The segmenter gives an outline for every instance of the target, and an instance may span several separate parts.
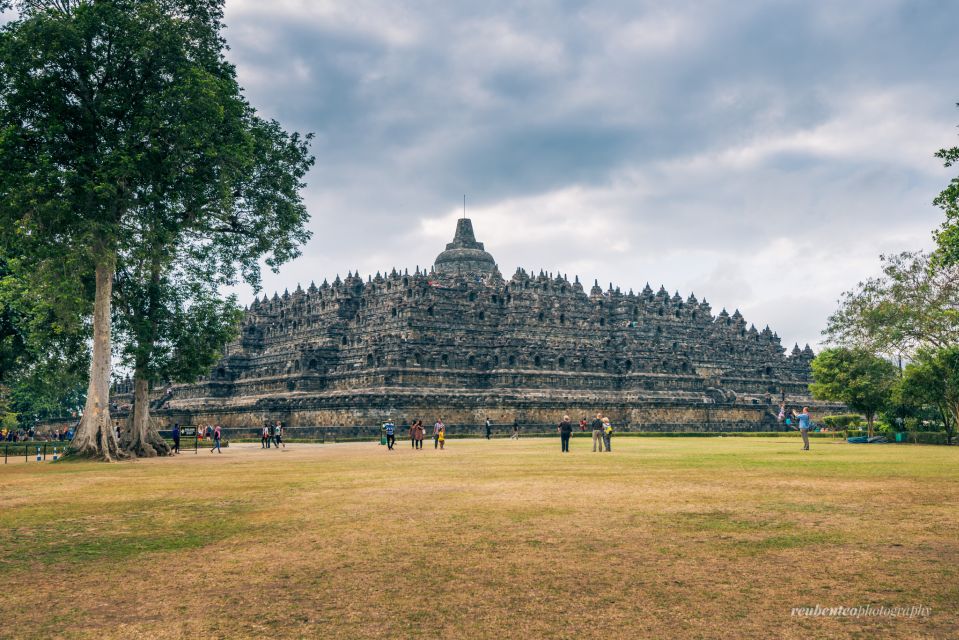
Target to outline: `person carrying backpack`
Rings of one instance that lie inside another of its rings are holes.
[[[602,432],[603,442],[605,446],[605,452],[611,452],[611,437],[613,433],[613,428],[610,422],[608,417],[603,417],[603,430]]]

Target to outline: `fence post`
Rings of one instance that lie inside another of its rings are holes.
[[[47,460],[46,459],[47,451],[47,443],[45,442],[43,446],[43,461]]]
[[[8,454],[9,444],[5,444],[4,447],[4,464],[7,464],[7,460]]]
[[[195,454],[198,454],[198,429],[195,429],[194,440],[195,438]]]

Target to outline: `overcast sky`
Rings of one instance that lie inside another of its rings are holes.
[[[315,133],[316,164],[305,193],[314,236],[299,259],[264,279],[268,293],[358,269],[362,273],[429,265],[453,233],[464,195],[476,232],[508,278],[517,267],[545,269],[638,291],[646,284],[707,298],[715,310],[740,308],[748,321],[778,331],[786,345],[821,342],[820,333],[841,292],[877,271],[879,253],[928,247],[942,213],[930,203],[951,175],[932,154],[957,142],[959,58],[953,53],[959,3],[949,1],[740,2],[436,2],[285,0],[227,0],[227,39],[251,104],[289,129]]]

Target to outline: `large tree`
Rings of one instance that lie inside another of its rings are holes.
[[[899,376],[898,368],[888,361],[862,349],[831,348],[822,351],[811,363],[813,382],[809,387],[813,396],[819,399],[841,402],[850,408],[863,414],[867,420],[869,437],[873,435],[873,426],[876,413],[888,405]]]
[[[215,274],[210,273],[208,279],[201,279],[177,269],[170,269],[171,258],[164,259],[163,247],[158,252],[140,251],[128,255],[129,263],[123,262],[118,272],[115,290],[117,299],[115,327],[121,347],[122,360],[134,371],[134,394],[133,413],[129,428],[121,440],[124,449],[140,457],[169,454],[169,447],[150,422],[150,390],[157,383],[191,381],[211,368],[226,342],[236,335],[241,314],[233,297],[223,299],[218,295]]]
[[[19,16],[0,30],[0,223],[7,241],[37,266],[37,272],[68,253],[95,282],[90,378],[83,418],[74,440],[74,451],[111,460],[123,455],[112,429],[109,412],[114,275],[119,265],[141,280],[116,293],[125,310],[134,309],[127,326],[137,326],[146,317],[136,303],[151,286],[177,286],[176,272],[188,272],[201,262],[216,275],[213,284],[231,283],[242,277],[257,287],[261,260],[272,268],[298,255],[298,246],[308,237],[306,212],[299,195],[304,174],[312,163],[305,140],[258,116],[242,96],[233,67],[224,59],[223,0],[37,0],[18,3]],[[140,355],[153,352],[153,344],[171,339],[158,331],[144,343],[143,331],[126,332]],[[144,244],[159,255],[148,269],[132,269]],[[181,293],[156,296],[182,312],[194,303]]]
[[[959,423],[959,347],[954,346],[935,350],[927,349],[921,350],[913,361],[906,366],[898,390],[898,397],[904,402],[919,406],[934,407],[941,417],[947,436],[951,440]]]
[[[911,357],[921,349],[936,349],[959,343],[959,264],[942,264],[924,252],[906,252],[896,255],[882,257],[884,275],[861,282],[856,290],[845,293],[838,309],[829,319],[825,334],[830,342],[851,348],[864,349],[894,357]]]

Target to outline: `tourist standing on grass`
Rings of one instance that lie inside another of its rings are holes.
[[[440,430],[438,437],[439,448],[443,451],[446,437],[446,429],[444,425]]]
[[[275,441],[275,446],[278,450],[281,444],[285,449],[285,443],[283,443],[282,439],[283,425],[281,421],[277,421],[275,425],[275,435],[274,433]]]
[[[412,448],[416,449],[416,438],[415,436],[418,422],[415,418],[409,428],[409,434]]]
[[[559,422],[558,428],[561,438],[561,452],[569,452],[569,443],[573,428],[568,415],[565,414],[560,424]]]
[[[438,448],[439,438],[439,434],[445,427],[441,416],[434,425],[433,433],[434,445],[434,449]]]
[[[210,451],[212,453],[214,449],[221,453],[223,452],[220,447],[221,441],[221,428],[217,424],[212,433],[213,440],[213,444]]]
[[[593,452],[603,452],[603,422],[601,413],[597,413],[591,424],[592,434]]]
[[[269,428],[268,423],[262,427],[261,434],[261,448],[267,448],[267,446],[269,435]]]
[[[603,417],[603,440],[605,447],[606,452],[611,452],[611,437],[613,432],[613,428],[608,417]]]
[[[386,442],[389,450],[393,450],[393,447],[395,443],[395,427],[394,423],[389,419],[384,425],[384,430],[386,434]]]
[[[416,449],[422,450],[424,436],[425,434],[425,429],[422,424],[421,420],[416,423],[414,430],[414,444]]]
[[[512,432],[511,439],[517,439],[518,441],[519,435],[519,427],[518,420],[514,419],[512,427]]]
[[[798,429],[800,432],[803,442],[803,446],[802,450],[809,450],[809,441],[808,432],[810,428],[810,416],[808,407],[804,407],[801,414],[797,414],[793,409],[792,414],[797,418],[798,424]]]
[[[179,453],[180,445],[180,428],[178,423],[174,423],[172,431],[173,447],[173,453]]]
[[[486,437],[487,441],[491,439],[492,431],[492,425],[491,420],[487,417],[485,421]]]
[[[587,419],[584,415],[579,422],[579,425],[581,432],[585,432],[587,428],[588,422],[587,423]]]

